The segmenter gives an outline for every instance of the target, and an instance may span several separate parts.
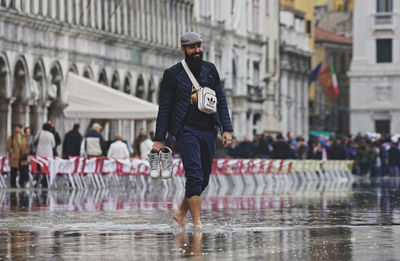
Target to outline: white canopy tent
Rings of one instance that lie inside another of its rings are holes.
[[[96,82],[73,73],[68,73],[66,84],[68,105],[64,110],[64,114],[66,118],[85,119],[91,119],[96,118],[118,120],[146,120],[156,119],[158,110],[158,106],[149,102],[103,85]]]

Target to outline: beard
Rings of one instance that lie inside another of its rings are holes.
[[[202,64],[203,60],[202,61],[203,56],[203,52],[202,51],[198,52],[195,52],[190,55],[185,51],[185,59],[190,69],[195,72],[199,72],[201,69]],[[198,58],[194,55],[199,54]]]

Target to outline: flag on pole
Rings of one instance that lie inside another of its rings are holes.
[[[339,95],[339,90],[338,83],[334,67],[332,64],[328,64],[323,67],[318,75],[318,79],[322,87],[328,98],[331,102],[335,102],[337,99]]]
[[[337,78],[334,66],[333,65],[332,63],[330,66],[332,75],[333,89],[333,93],[335,94],[336,98],[337,99],[339,95],[339,90]]]
[[[316,80],[320,71],[322,64],[322,62],[318,64],[311,72],[308,77],[308,85],[309,87],[311,83]]]

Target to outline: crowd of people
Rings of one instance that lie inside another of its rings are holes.
[[[29,156],[31,155],[50,158],[60,156],[66,159],[72,156],[80,156],[95,157],[106,156],[112,158],[122,159],[134,156],[145,157],[151,150],[154,138],[154,132],[150,132],[149,137],[145,134],[144,129],[140,129],[139,135],[135,140],[133,147],[128,142],[124,141],[122,136],[118,135],[111,141],[106,141],[102,134],[102,126],[98,123],[94,123],[83,138],[79,130],[80,124],[74,124],[73,128],[65,134],[63,141],[59,134],[55,129],[54,123],[49,119],[34,136],[30,127],[23,128],[22,124],[14,124],[12,133],[7,140],[7,148],[9,160],[11,180],[11,187],[17,187],[16,181],[19,172],[19,186],[24,188],[29,180]],[[40,175],[36,175],[33,182],[35,186],[47,187],[47,180],[44,174]],[[61,156],[58,152],[61,144]]]
[[[393,176],[399,176],[400,152],[400,145],[399,141],[389,136],[381,135],[377,137],[372,137],[359,133],[353,137],[311,137],[307,142],[302,136],[294,137],[293,133],[288,133],[285,138],[281,133],[274,135],[257,135],[252,142],[246,135],[241,142],[234,138],[228,149],[224,149],[221,140],[217,140],[215,158],[249,158],[280,159],[355,160],[353,173],[376,177],[388,175]],[[24,127],[20,124],[14,124],[13,132],[7,140],[7,147],[11,172],[11,186],[16,188],[16,181],[17,173],[20,172],[19,184],[22,188],[29,180],[28,175],[29,155],[48,157],[60,156],[66,158],[73,156],[87,156],[91,157],[104,156],[121,159],[134,156],[145,157],[151,151],[154,140],[154,132],[145,133],[145,129],[140,129],[139,134],[132,145],[123,140],[122,136],[118,135],[111,141],[106,141],[102,135],[102,126],[98,123],[94,123],[84,137],[79,133],[80,124],[74,124],[73,129],[67,132],[62,142],[61,137],[55,129],[53,123],[49,119],[34,136],[29,127]],[[165,145],[171,148],[176,158],[180,152],[176,150],[174,137],[168,136]],[[47,181],[42,174],[34,178],[35,185],[47,186]],[[58,155],[58,148],[62,144],[61,155]]]
[[[396,137],[392,136],[379,135],[373,137],[359,133],[355,136],[344,137],[331,135],[331,137],[311,137],[307,142],[302,136],[294,137],[293,133],[288,133],[286,137],[279,133],[274,137],[273,135],[256,135],[254,141],[250,141],[246,135],[241,142],[234,139],[231,146],[228,150],[224,150],[219,146],[221,142],[217,142],[216,158],[251,158],[294,159],[341,160],[354,160],[354,174],[367,175],[375,177],[388,175],[395,176],[399,176],[400,152],[400,144]]]

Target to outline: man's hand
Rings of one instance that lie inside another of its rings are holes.
[[[153,150],[156,152],[158,152],[164,148],[164,142],[159,141],[155,141],[153,145]]]
[[[224,148],[227,148],[230,144],[232,141],[232,136],[230,132],[226,131],[222,133],[222,143]]]

